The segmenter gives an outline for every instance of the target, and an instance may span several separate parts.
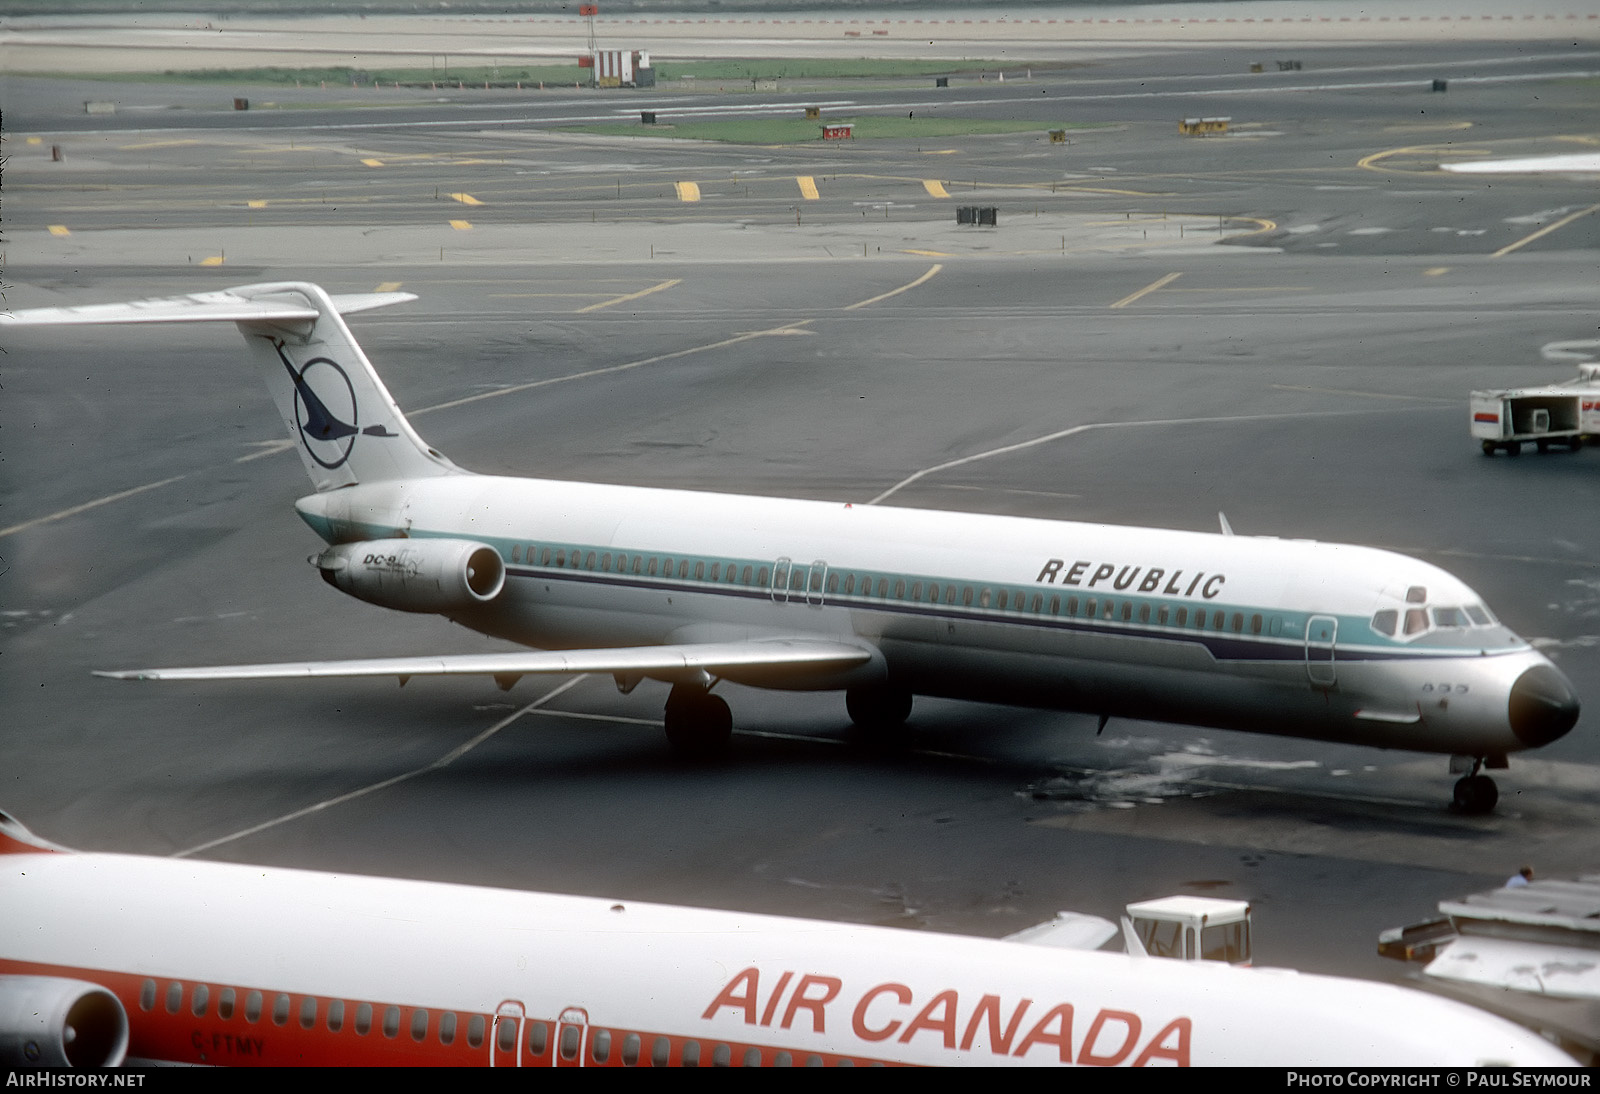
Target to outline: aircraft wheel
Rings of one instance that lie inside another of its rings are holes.
[[[675,688],[668,700],[665,712],[665,729],[670,746],[677,755],[686,759],[705,760],[722,756],[729,750],[733,726],[730,707],[722,697],[703,692],[682,694]]]
[[[1457,781],[1454,790],[1454,805],[1460,812],[1470,815],[1479,815],[1492,812],[1498,800],[1498,789],[1493,779],[1485,775],[1469,775]]]
[[[887,686],[850,688],[846,692],[847,712],[856,726],[866,730],[892,730],[902,727],[911,713],[913,698],[909,691]]]

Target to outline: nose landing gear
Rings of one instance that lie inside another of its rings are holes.
[[[1480,815],[1490,813],[1498,802],[1498,787],[1490,776],[1479,773],[1483,763],[1483,758],[1473,757],[1471,763],[1471,771],[1455,783],[1453,798],[1453,808],[1466,815]]]

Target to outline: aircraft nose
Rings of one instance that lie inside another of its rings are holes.
[[[1563,674],[1551,665],[1536,665],[1522,673],[1511,689],[1508,706],[1509,723],[1514,735],[1531,748],[1550,743],[1567,733],[1578,722],[1580,703],[1574,690]]]

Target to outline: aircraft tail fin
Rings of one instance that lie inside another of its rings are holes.
[[[241,286],[222,291],[117,304],[28,310],[0,316],[0,324],[33,325],[231,321],[236,323],[268,385],[286,428],[318,492],[358,483],[464,473],[428,445],[413,431],[352,335],[341,316],[416,299],[409,293],[372,293],[332,296],[317,285],[303,282],[278,282]]]

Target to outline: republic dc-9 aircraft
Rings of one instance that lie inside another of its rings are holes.
[[[733,729],[729,706],[713,689],[722,680],[763,688],[844,691],[850,718],[865,729],[888,731],[905,723],[915,694],[1039,707],[1122,717],[1447,754],[1456,772],[1455,807],[1472,813],[1492,810],[1499,790],[1482,768],[1506,768],[1509,753],[1551,743],[1576,725],[1580,702],[1564,674],[1492,615],[1477,594],[1443,569],[1389,551],[1307,541],[470,474],[416,435],[349,332],[344,315],[416,298],[404,292],[333,296],[311,283],[280,282],[136,303],[27,310],[0,318],[9,325],[235,321],[266,380],[317,492],[296,502],[298,514],[329,545],[311,560],[328,583],[353,596],[395,610],[441,614],[468,628],[532,648],[524,652],[101,672],[120,679],[186,680],[487,674],[507,689],[524,674],[610,673],[625,694],[646,677],[670,683],[664,729],[675,749],[700,756],[725,749]]]
[[[0,817],[0,1067],[103,1067],[130,1064],[546,1066],[1157,1066],[1572,1067],[1574,1059],[1529,1030],[1460,1003],[1380,983],[935,933],[466,886],[163,858],[66,852]]]

